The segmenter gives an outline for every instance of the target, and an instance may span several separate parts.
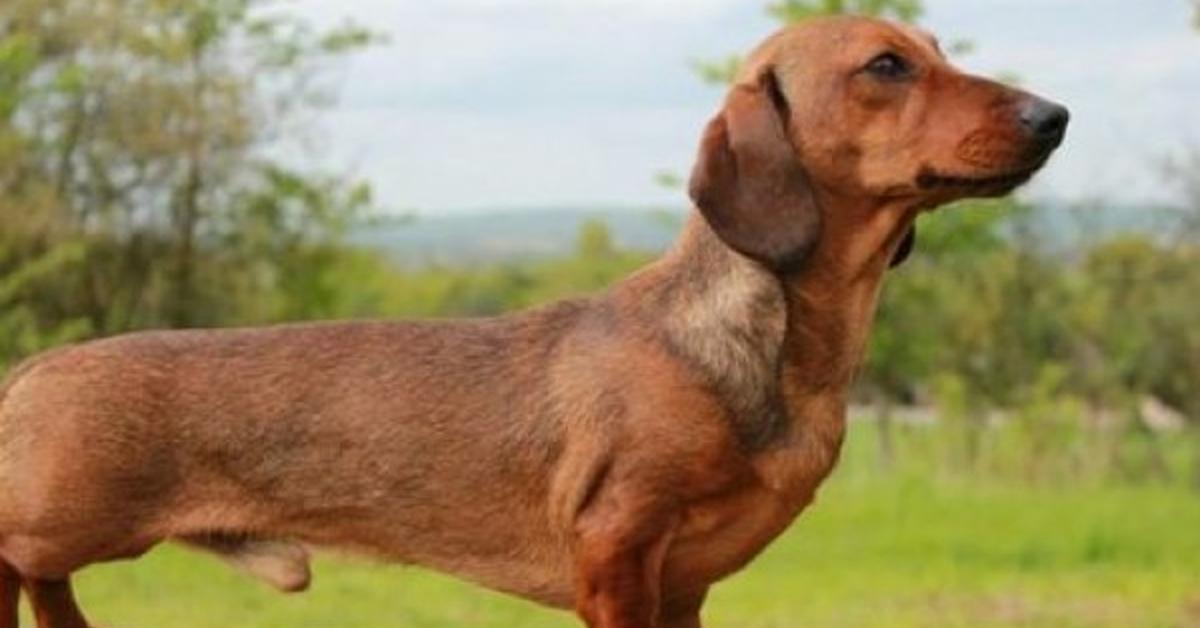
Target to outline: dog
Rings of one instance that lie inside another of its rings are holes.
[[[444,321],[318,323],[249,329],[143,332],[53,350],[16,369],[0,393],[0,628],[16,628],[18,592],[25,590],[40,628],[86,628],[68,578],[87,564],[137,556],[163,541],[177,541],[211,552],[282,590],[301,590],[309,584],[308,547],[331,547],[439,570],[488,587],[575,612],[592,628],[696,628],[709,586],[743,567],[800,514],[834,466],[843,440],[848,391],[862,358],[882,279],[913,247],[916,216],[955,199],[1004,195],[1030,178],[1062,142],[1070,114],[1059,104],[952,68],[931,36],[907,26],[854,16],[807,21],[773,35],[746,60],[718,115],[706,126],[688,191],[696,207],[676,247],[605,293],[497,318]]]

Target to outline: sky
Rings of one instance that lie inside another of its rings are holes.
[[[688,173],[702,128],[723,99],[721,89],[700,82],[691,64],[748,50],[778,27],[756,0],[299,0],[291,6],[320,27],[336,26],[348,19],[388,34],[388,42],[337,64],[338,104],[319,118],[317,137],[305,159],[370,180],[384,209],[424,214],[511,208],[686,207],[684,192],[655,183],[658,172]],[[1084,203],[1104,198],[1124,204],[1170,202],[1173,193],[1161,164],[1191,146],[1200,147],[1200,34],[1190,28],[1189,0],[928,0],[921,24],[945,41],[971,40],[974,51],[955,60],[960,67],[979,74],[1017,74],[1024,87],[1070,106],[1074,118],[1065,145],[1025,193],[1036,199]]]

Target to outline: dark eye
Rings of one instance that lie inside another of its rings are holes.
[[[906,78],[910,76],[912,71],[910,66],[906,60],[894,53],[887,52],[877,56],[868,63],[864,69],[871,74],[879,78],[891,80],[898,80]]]

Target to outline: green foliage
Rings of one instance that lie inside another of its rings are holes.
[[[40,310],[36,292],[58,274],[70,272],[84,261],[85,247],[80,242],[65,242],[57,245],[31,258],[11,272],[0,274],[0,373],[2,373],[13,359],[85,337],[93,331],[86,318],[46,316],[46,312]],[[0,242],[0,259],[4,259],[10,251]]]
[[[336,313],[342,316],[434,317],[494,315],[555,300],[592,294],[601,291],[652,259],[648,253],[621,250],[614,243],[607,227],[602,222],[588,221],[581,226],[577,239],[577,252],[569,257],[516,262],[481,268],[442,267],[438,266],[414,269],[397,269],[378,255],[363,253],[349,272],[334,273],[354,285],[355,302],[365,306],[357,310],[341,310]]]
[[[741,66],[742,57],[736,53],[714,61],[697,61],[692,64],[693,68],[704,82],[715,85],[727,85],[733,82]]]
[[[577,250],[580,256],[586,259],[601,260],[611,257],[617,252],[610,231],[605,223],[596,219],[590,219],[581,226],[577,241]]]
[[[973,271],[988,271],[981,267],[1002,254],[1005,244],[1002,231],[1006,220],[1014,213],[1022,210],[1011,200],[989,202],[973,201],[923,217],[917,227],[917,254],[890,277],[886,285],[871,346],[868,370],[864,374],[864,385],[877,388],[892,398],[912,399],[917,392],[909,388],[914,381],[923,381],[939,370],[948,370],[956,354],[948,334],[962,334],[967,341],[979,338],[974,326],[986,326],[986,321],[973,325],[963,314],[974,302],[976,291],[970,283],[979,279]]]
[[[915,22],[924,12],[922,0],[779,0],[768,5],[769,13],[782,22],[791,23],[826,15],[853,14],[895,19],[906,22]]]
[[[291,169],[263,156],[277,153],[283,137],[296,136],[314,108],[330,101],[318,71],[335,58],[375,41],[375,34],[352,25],[321,33],[263,0],[227,0],[178,2],[109,0],[69,3],[40,0],[10,0],[0,11],[0,241],[0,276],[21,279],[20,302],[5,316],[10,326],[20,324],[22,339],[37,333],[60,339],[146,327],[233,324],[250,320],[276,320],[321,310],[336,298],[304,278],[326,276],[344,227],[370,209],[372,199],[365,185],[342,177]],[[31,340],[9,343],[0,361],[8,361],[46,343]],[[78,263],[60,263],[52,274],[30,272],[60,258],[59,250],[70,250]]]

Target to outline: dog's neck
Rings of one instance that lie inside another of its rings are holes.
[[[662,258],[617,287],[617,298],[632,304],[639,317],[674,356],[688,364],[702,384],[713,390],[727,410],[741,443],[748,449],[759,450],[776,440],[786,426],[778,379],[787,319],[783,287],[778,278],[757,263],[728,248],[696,213],[687,222],[679,242]]]
[[[677,245],[661,260],[624,284],[629,296],[648,306],[643,310],[663,332],[671,351],[687,361],[725,403],[741,443],[764,461],[763,477],[781,491],[802,494],[814,487],[833,466],[842,440],[847,392],[861,362],[882,279],[895,248],[912,219],[906,214],[839,208],[825,217],[821,240],[800,272],[782,277],[727,247],[696,212],[691,216]]]
[[[914,210],[865,202],[843,202],[837,207],[827,200],[822,227],[822,234],[815,248],[798,272],[780,278],[786,302],[787,332],[784,341],[784,367],[804,375],[791,382],[799,392],[814,394],[826,391],[846,392],[853,380],[863,358],[883,279],[905,233],[909,230],[916,215]]]
[[[781,438],[781,446],[764,452],[758,459],[758,470],[768,484],[791,498],[798,509],[811,500],[816,488],[836,464],[844,436],[848,393],[863,361],[883,279],[900,243],[916,216],[912,209],[864,205],[839,207],[825,213],[821,240],[799,273],[782,279],[787,315],[787,325],[781,353],[780,376],[783,397],[792,428]]]

